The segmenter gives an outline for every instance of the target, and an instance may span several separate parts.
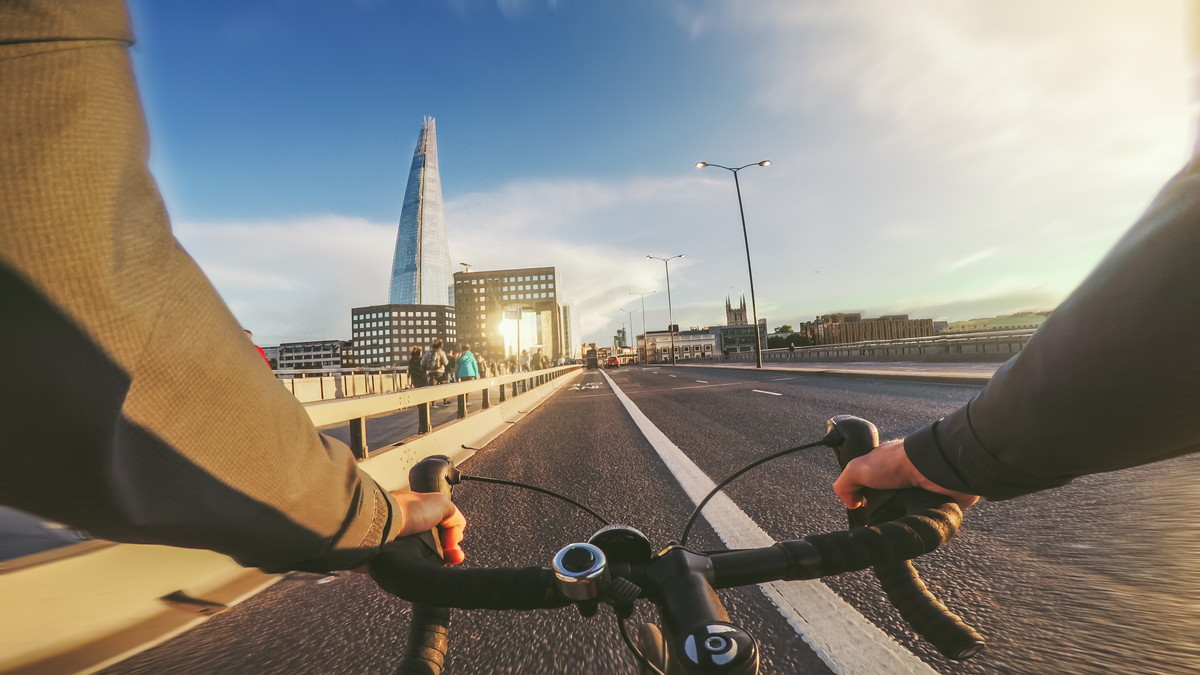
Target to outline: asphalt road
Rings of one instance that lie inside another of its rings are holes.
[[[970,510],[964,532],[948,547],[918,564],[925,579],[946,603],[986,635],[988,650],[960,665],[943,659],[908,633],[868,573],[853,574],[824,582],[888,634],[941,673],[1200,673],[1200,527],[1187,517],[1200,501],[1200,455],[1117,473],[1087,477],[1062,488],[1016,500],[982,504]],[[873,420],[885,435],[901,435],[961,405],[978,391],[977,387],[823,378],[782,373],[682,368],[623,368],[608,373],[645,415],[708,475],[717,480],[750,460],[818,438],[829,415],[848,412]],[[194,630],[105,671],[109,673],[383,673],[392,671],[407,623],[406,604],[379,591],[369,579],[356,575],[293,574],[273,587]],[[677,537],[692,505],[597,371],[592,370],[463,465],[468,473],[521,480],[564,492],[613,519],[642,529],[656,546]],[[569,609],[515,613],[457,612],[453,627],[449,673],[631,673],[633,662],[619,639],[610,612],[587,620]],[[598,526],[590,516],[539,494],[468,482],[455,495],[468,519],[468,565],[544,564],[562,544],[585,540]],[[829,452],[814,449],[756,469],[725,490],[732,500],[774,539],[787,539],[844,527],[844,513],[829,489],[837,468]],[[760,639],[764,673],[829,672],[761,592],[750,588],[721,592],[731,615]],[[696,548],[722,548],[713,531],[703,524],[691,537]]]

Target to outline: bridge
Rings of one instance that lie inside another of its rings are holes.
[[[454,452],[473,474],[517,479],[564,492],[615,519],[638,527],[658,546],[677,536],[692,506],[688,482],[699,475],[717,479],[750,460],[818,437],[831,414],[847,412],[876,420],[884,434],[903,435],[972,398],[996,363],[840,363],[789,359],[781,354],[761,370],[735,362],[621,368],[606,372],[578,368],[308,404],[314,421],[353,444],[371,474],[393,484],[415,456]],[[1195,672],[1200,654],[1195,628],[1200,622],[1199,527],[1176,517],[1194,505],[1200,458],[1191,456],[1115,474],[1086,477],[1063,488],[1010,502],[984,503],[970,510],[965,532],[945,551],[919,566],[946,602],[989,637],[992,646],[974,662],[950,663],[913,638],[865,575],[725,593],[726,606],[762,641],[764,672]],[[359,575],[293,573],[272,579],[270,585],[158,646],[108,665],[106,673],[195,672],[268,673],[391,672],[407,622],[407,606]],[[456,613],[448,672],[629,672],[634,666],[610,619],[582,619],[572,610],[522,613]],[[831,456],[818,449],[754,471],[725,489],[733,509],[715,515],[695,533],[699,549],[744,545],[747,538],[785,539],[844,527],[844,512],[828,488],[838,470]],[[588,538],[596,525],[583,513],[531,493],[472,483],[455,496],[468,518],[468,565],[544,564],[557,547]],[[664,439],[680,453],[666,468]],[[203,589],[185,596],[206,600]]]

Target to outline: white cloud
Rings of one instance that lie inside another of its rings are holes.
[[[174,227],[177,237],[211,280],[240,321],[254,332],[259,344],[315,339],[350,339],[350,307],[385,303],[396,227],[343,216],[330,215],[279,221],[200,223],[180,223]]]

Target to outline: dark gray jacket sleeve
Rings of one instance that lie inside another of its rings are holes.
[[[0,352],[6,356],[0,422],[6,433],[0,445],[0,502],[115,540],[211,549],[267,570],[349,568],[363,563],[399,530],[393,498],[358,467],[346,446],[318,435],[300,403],[280,385],[204,275],[174,239],[156,187],[146,168],[147,138],[127,50],[132,35],[120,0],[0,2]]]
[[[1052,314],[1019,354],[1003,365],[976,400],[906,438],[906,454],[922,474],[941,486],[998,500],[1065,484],[1077,476],[1129,467],[1200,451],[1200,262],[1200,163],[1196,158],[1165,186],[1146,212],[1075,291]]]

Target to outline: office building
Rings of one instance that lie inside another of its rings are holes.
[[[281,343],[278,347],[278,360],[277,369],[281,370],[294,369],[314,369],[325,370],[338,369],[343,366],[343,354],[349,350],[351,343],[338,340],[321,340],[287,343]]]
[[[409,174],[397,233],[388,300],[391,305],[418,305],[451,306],[451,262],[444,219],[444,213],[437,153],[436,130],[434,118],[425,117],[414,154]]]
[[[890,315],[873,318],[863,319],[860,313],[835,313],[817,317],[814,321],[801,324],[798,331],[806,335],[810,344],[817,345],[830,344],[843,344],[867,341],[900,339],[931,336],[935,334],[932,319],[909,319],[908,315]]]
[[[540,348],[545,358],[556,359],[568,354],[562,309],[558,303],[559,281],[554,267],[457,272],[453,275],[455,306],[458,319],[458,342],[471,344],[474,351],[491,361],[519,355],[523,349],[534,355]]]
[[[452,306],[386,304],[352,309],[353,356],[349,365],[368,368],[405,367],[413,345],[426,349],[436,338],[441,338],[448,352],[458,343],[456,311]]]

